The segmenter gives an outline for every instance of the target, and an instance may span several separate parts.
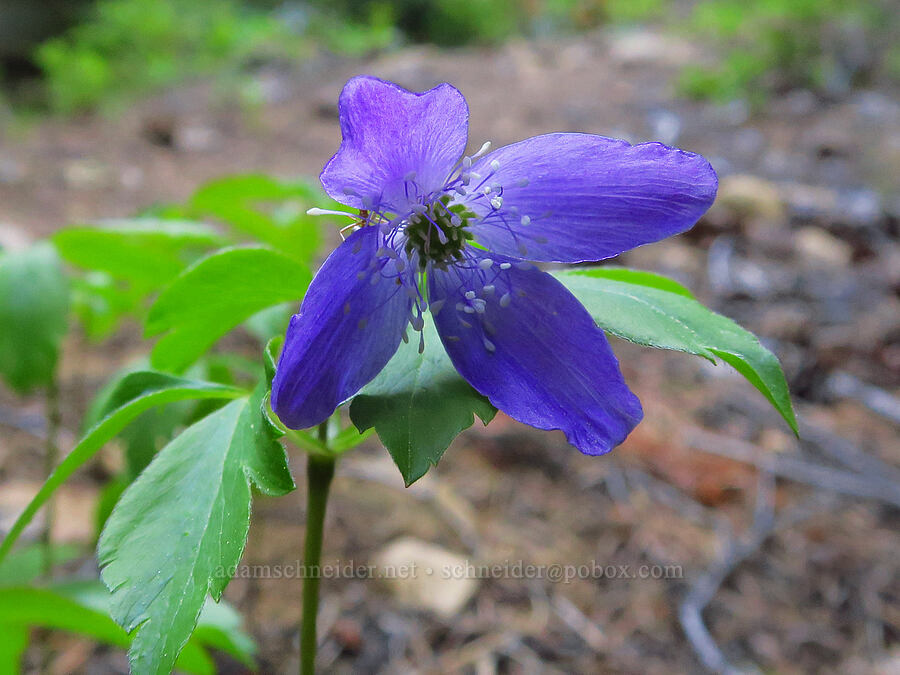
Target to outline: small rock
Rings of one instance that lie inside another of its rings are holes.
[[[778,188],[772,183],[759,177],[747,174],[735,174],[721,179],[717,197],[709,217],[715,221],[733,222],[762,221],[770,223],[780,223],[785,217],[784,207]]]
[[[621,63],[626,66],[633,65],[658,63],[670,66],[677,66],[685,63],[693,58],[695,54],[695,50],[688,42],[662,35],[658,32],[646,29],[625,30],[610,36],[609,53],[612,59]]]
[[[210,127],[201,125],[188,125],[176,127],[172,144],[179,150],[190,152],[203,152],[213,150],[217,144],[219,136],[216,130]]]
[[[466,572],[472,564],[467,558],[442,548],[414,538],[407,537],[393,541],[375,556],[379,576],[386,586],[401,603],[415,609],[433,612],[446,619],[455,616],[474,595],[478,586],[478,580]]]
[[[89,189],[103,187],[108,184],[110,175],[108,167],[94,160],[88,159],[71,160],[63,166],[63,179],[68,186],[79,189]]]
[[[801,257],[811,263],[842,267],[851,264],[853,250],[850,245],[820,228],[812,226],[808,226],[800,229],[795,236],[795,244],[797,252]]]

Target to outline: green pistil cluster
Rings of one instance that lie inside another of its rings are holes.
[[[469,219],[475,215],[460,204],[450,205],[451,197],[445,194],[438,200],[432,203],[424,213],[415,213],[410,216],[405,232],[407,236],[406,252],[409,257],[414,250],[419,253],[419,264],[423,269],[429,260],[440,265],[464,259],[463,251],[468,241],[474,239],[468,229]]]

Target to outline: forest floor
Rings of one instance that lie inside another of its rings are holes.
[[[359,577],[323,580],[320,666],[330,672],[450,672],[669,673],[754,664],[763,671],[785,673],[900,673],[900,299],[900,104],[896,91],[858,90],[843,101],[823,102],[808,92],[792,92],[752,115],[741,105],[718,106],[676,100],[672,84],[680,66],[706,57],[688,43],[647,30],[586,35],[564,41],[514,42],[492,50],[409,48],[361,62],[320,58],[294,68],[264,69],[258,76],[265,103],[251,110],[229,103],[205,83],[183,86],[138,104],[114,119],[47,120],[0,142],[0,240],[37,238],[72,223],[133,214],[149,204],[182,200],[204,181],[223,174],[259,171],[285,177],[314,176],[339,145],[336,100],[345,79],[368,72],[420,91],[447,80],[461,89],[470,103],[472,148],[489,139],[497,146],[548,131],[585,131],[637,141],[658,140],[703,153],[722,177],[718,203],[691,233],[625,254],[620,263],[673,276],[690,287],[703,302],[759,334],[784,363],[803,431],[798,442],[757,391],[727,366],[614,341],[627,381],[643,402],[646,419],[621,447],[602,459],[582,456],[557,433],[537,433],[503,416],[463,434],[432,473],[408,490],[375,438],[340,463],[326,529],[324,563],[386,565],[393,560],[422,561],[422,565],[496,564],[503,568],[464,583],[419,575],[415,585]],[[297,580],[236,578],[226,591],[259,644],[261,673],[295,673],[301,589]],[[41,443],[21,420],[40,419],[43,403],[0,392],[0,529],[7,527],[42,479]],[[73,336],[63,356],[64,444],[71,447],[90,396],[115,369],[148,349],[132,328],[100,347]],[[304,532],[303,487],[283,499],[258,498],[244,565],[295,565]],[[55,536],[88,543],[93,534],[93,507],[104,473],[102,461],[61,493]],[[52,672],[125,673],[125,655],[52,633]],[[526,565],[569,565],[574,579],[527,578]],[[618,565],[636,574],[642,565],[658,565],[665,579],[625,578]],[[303,457],[296,453],[291,464],[299,486],[303,484]],[[222,672],[244,672],[239,665],[222,660]]]

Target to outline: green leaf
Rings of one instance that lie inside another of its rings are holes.
[[[661,275],[641,270],[615,266],[606,266],[593,268],[578,267],[565,270],[562,274],[567,275],[583,274],[592,278],[601,278],[646,286],[678,294],[690,298],[694,298],[692,292],[686,287],[672,279]]]
[[[326,199],[320,190],[304,182],[293,183],[283,182],[265,175],[251,174],[239,176],[230,176],[210,182],[195,193],[188,206],[190,211],[205,216],[213,216],[236,229],[300,261],[310,262],[320,245],[319,227],[315,218],[306,214],[307,207],[314,205],[322,206]],[[282,208],[272,208],[276,204],[280,204]],[[284,208],[292,204],[294,208]]]
[[[241,629],[242,617],[234,608],[225,601],[216,602],[208,597],[199,618],[197,627],[191,637],[191,641],[225,652],[250,668],[254,668],[254,656],[256,652],[256,646],[252,638]]]
[[[486,425],[497,412],[487,399],[474,390],[458,373],[444,350],[432,321],[428,317],[424,327],[425,351],[420,355],[416,339],[402,345],[381,373],[354,398],[350,407],[350,418],[361,433],[373,427],[393,458],[408,486],[423,476],[441,457],[454,438],[473,423],[476,414]]]
[[[52,246],[46,243],[40,243],[23,252],[0,252],[0,375],[17,393],[28,393],[36,387],[48,387],[55,377],[60,345],[68,327],[68,286],[58,257]]]
[[[95,453],[138,415],[155,406],[177,401],[192,399],[232,399],[247,393],[243,390],[213,383],[191,380],[151,371],[144,371],[131,374],[122,380],[110,399],[111,412],[94,426],[55,469],[13,525],[0,546],[0,562],[4,559],[24,529],[57,488],[61,485],[79,468],[92,458]]]
[[[173,437],[176,429],[185,424],[193,406],[192,401],[178,401],[173,403],[155,407],[142,413],[119,432],[118,436],[124,448],[125,464],[125,476],[128,482],[134,479],[149,463],[158,450]],[[149,360],[143,357],[116,372],[99,391],[91,402],[82,421],[82,431],[87,431],[122,403],[120,387],[122,381],[133,373],[149,370]],[[200,373],[191,373],[195,377]]]
[[[0,625],[4,634],[8,628],[19,630],[29,627],[37,627],[61,630],[88,637],[100,643],[127,649],[131,642],[130,636],[110,618],[106,610],[109,600],[109,593],[98,582],[82,582],[47,588],[21,587],[4,588],[0,596]],[[250,656],[246,650],[248,638],[239,632],[232,631],[227,637],[216,636],[205,642],[201,639],[191,640],[179,656],[175,664],[180,670],[199,675],[212,675],[215,671],[215,666],[203,645],[215,647],[233,642],[233,648],[225,649],[243,661]],[[214,632],[222,631],[221,620],[216,618],[209,624]],[[1,672],[18,672],[5,669]],[[0,645],[0,656],[4,649]]]
[[[71,294],[73,311],[87,336],[93,340],[100,340],[113,333],[122,319],[129,315],[139,316],[143,310],[147,289],[133,287],[116,280],[105,272],[93,271],[71,280],[72,290]]]
[[[42,544],[32,544],[14,552],[0,563],[0,586],[23,585],[31,582],[37,579],[45,573],[46,553],[46,547]],[[83,553],[83,549],[75,544],[60,544],[51,547],[51,559],[54,565],[64,564],[76,558]]]
[[[29,639],[29,631],[27,626],[0,623],[0,672],[11,673],[18,673],[23,672],[22,665],[22,659],[27,648]]]
[[[223,237],[208,225],[193,222],[143,218],[139,219],[106,221],[95,226],[77,226],[61,230],[54,235],[53,240],[61,255],[69,262],[87,269],[105,272],[118,279],[131,281],[150,288],[158,288],[173,279],[190,261],[188,252],[202,250],[225,243]]]
[[[577,269],[553,273],[586,307],[600,327],[611,334],[638,344],[699,355],[715,363],[717,356],[730,364],[765,396],[797,434],[797,424],[784,374],[776,357],[758,342],[757,338],[728,318],[713,312],[685,294],[666,290],[657,283],[643,283],[643,276],[619,277],[630,281],[614,280],[601,270]]]
[[[230,604],[223,600],[217,602],[208,597],[200,613],[196,629],[187,644],[217,649],[232,656],[249,667],[253,669],[256,646],[252,638],[241,629],[242,619],[240,615]],[[76,601],[85,607],[109,615],[111,593],[99,580],[58,584],[54,588],[57,592]]]
[[[106,524],[97,549],[102,579],[112,591],[111,615],[129,632],[137,629],[129,655],[134,673],[169,673],[177,655],[189,637],[209,593],[218,600],[241,557],[249,528],[251,481],[266,494],[284,494],[294,488],[283,451],[261,410],[262,386],[251,398],[236,400],[188,428],[165,447],[123,495]]]
[[[163,370],[180,371],[198,358],[226,333],[261,310],[285,302],[300,302],[312,277],[308,267],[271,249],[258,247],[224,249],[201,260],[183,272],[159,297],[150,310],[146,326],[146,335],[151,336],[170,330],[154,347],[152,357],[154,366]]]

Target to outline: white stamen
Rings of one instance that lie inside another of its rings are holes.
[[[491,353],[494,353],[496,350],[495,344],[485,337],[483,339],[483,343],[486,350]]]
[[[501,307],[508,307],[511,301],[511,297],[510,293],[506,293],[500,298],[499,303]]]
[[[488,285],[483,286],[482,290],[484,294],[489,295],[493,294],[495,291],[495,286],[492,284],[486,284]]]
[[[505,262],[500,264],[500,269],[503,270],[507,270],[511,268],[512,267],[511,263]]]
[[[462,220],[460,216],[459,215],[455,213],[451,213],[450,220],[452,225],[456,227],[458,227],[462,224]]]
[[[491,268],[493,264],[493,259],[485,258],[479,261],[478,265],[481,270],[487,270]]]
[[[499,161],[495,159],[491,161],[490,166],[493,171],[497,171],[500,167],[500,165]]]
[[[472,158],[468,156],[465,156],[462,161],[462,166],[467,169],[471,167],[472,165]]]
[[[486,141],[476,153],[472,155],[473,159],[477,158],[483,155],[489,151],[491,146],[492,145],[490,141]]]
[[[456,304],[456,310],[459,312],[464,311],[464,310],[466,306],[463,302],[459,302],[457,303]]]
[[[531,220],[529,216],[525,215],[521,217],[520,221],[521,225],[526,226],[530,224]]]
[[[313,207],[306,211],[307,215],[313,216],[330,215],[350,217],[355,219],[359,218],[360,215],[342,211],[324,209]]]
[[[464,308],[464,312],[468,314],[473,314],[475,313],[475,309],[471,306],[465,306]]]
[[[466,196],[467,192],[463,186],[457,186],[453,189],[461,196]]]
[[[485,312],[486,302],[482,299],[477,298],[472,301],[472,305],[477,313],[482,314]]]
[[[503,202],[502,197],[497,196],[491,199],[491,205],[492,205],[494,209],[500,209],[502,205]]]
[[[427,213],[428,209],[424,204],[416,203],[411,206],[411,209],[417,214],[423,214]]]
[[[487,186],[485,186],[482,190],[483,194],[487,195],[491,193],[492,189],[493,188],[489,185]]]
[[[472,300],[476,298],[476,294],[474,291],[470,290],[465,293],[465,298],[468,300]]]

